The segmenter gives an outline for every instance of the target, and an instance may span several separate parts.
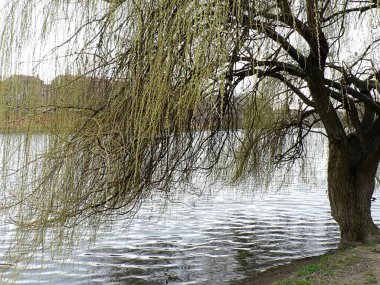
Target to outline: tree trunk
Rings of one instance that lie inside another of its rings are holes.
[[[378,227],[374,224],[371,214],[371,200],[375,187],[375,179],[378,163],[379,162],[367,159],[365,154],[371,153],[367,151],[360,151],[361,147],[353,140],[348,142],[337,144],[330,142],[328,172],[328,191],[332,215],[339,225],[340,229],[341,237],[340,247],[347,247],[369,241],[378,241],[380,232]],[[368,146],[372,144],[365,144]]]

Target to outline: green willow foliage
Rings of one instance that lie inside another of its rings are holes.
[[[43,243],[47,229],[51,226],[59,242],[79,224],[97,224],[111,214],[133,214],[141,201],[155,190],[169,195],[176,185],[189,181],[194,170],[227,170],[236,179],[247,173],[268,178],[276,162],[292,161],[302,155],[304,139],[320,120],[309,94],[301,63],[304,54],[312,52],[309,45],[313,39],[306,37],[301,22],[307,20],[310,1],[288,0],[184,1],[151,0],[115,1],[50,1],[19,0],[9,1],[7,24],[2,35],[2,51],[4,66],[11,66],[18,50],[37,34],[43,41],[58,33],[57,48],[51,53],[64,61],[69,71],[108,82],[77,104],[82,109],[81,118],[68,134],[57,134],[50,138],[49,148],[37,162],[40,171],[32,178],[24,178],[18,190],[4,200],[7,208],[17,209],[15,218],[21,226],[31,229],[37,245]],[[313,1],[320,11],[309,24],[312,30],[314,20],[326,34],[329,44],[328,77],[327,88],[331,88],[332,105],[337,111],[344,110],[346,101],[340,97],[342,73],[349,72],[364,81],[378,70],[378,30],[368,35],[369,43],[357,58],[342,64],[342,52],[352,40],[356,25],[366,24],[377,29],[379,24],[379,1]],[[347,87],[346,98],[359,108],[366,108]],[[346,121],[348,131],[353,129],[352,118]],[[25,165],[22,171],[28,172],[30,165]]]

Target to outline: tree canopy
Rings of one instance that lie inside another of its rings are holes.
[[[41,164],[41,170],[32,182],[26,179],[21,191],[7,197],[6,203],[18,209],[18,221],[24,226],[34,228],[36,237],[42,242],[48,226],[57,224],[59,236],[81,223],[92,223],[106,218],[108,214],[132,214],[141,201],[154,190],[169,196],[177,184],[188,181],[194,171],[228,170],[235,179],[245,174],[268,177],[276,164],[293,161],[303,155],[303,146],[309,133],[322,131],[314,126],[321,126],[330,143],[330,158],[329,171],[331,180],[339,176],[334,167],[345,165],[356,165],[366,161],[365,169],[375,176],[380,155],[380,71],[379,67],[380,23],[380,2],[376,0],[361,1],[333,0],[316,1],[308,0],[166,1],[162,0],[106,1],[10,1],[7,6],[9,20],[3,32],[1,45],[4,65],[11,66],[15,52],[37,34],[48,41],[56,32],[62,32],[63,38],[59,36],[52,54],[67,64],[71,71],[96,78],[106,78],[111,87],[101,99],[96,92],[85,101],[83,117],[68,134],[54,136]],[[334,206],[337,189],[329,180],[330,200]],[[337,206],[334,216],[339,222],[341,209]],[[374,192],[371,183],[365,200]],[[340,151],[346,153],[348,157],[341,156]],[[65,29],[59,25],[68,24]]]

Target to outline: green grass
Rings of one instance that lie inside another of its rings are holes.
[[[376,248],[378,244],[373,242],[367,242],[365,245],[365,247],[370,248]]]
[[[276,285],[310,285],[313,283],[311,283],[307,280],[298,280],[286,279],[288,280],[280,281],[273,284]]]
[[[322,280],[327,276],[332,276],[340,270],[353,266],[359,262],[357,252],[354,248],[353,250],[343,251],[339,251],[333,254],[328,254],[321,257],[319,262],[317,263],[303,266],[298,272],[291,277],[284,280],[278,281],[272,284],[275,285],[331,285]],[[376,279],[373,274],[369,274],[366,276],[367,284],[378,284]],[[355,285],[354,283],[352,284],[346,284],[349,285]]]
[[[298,273],[299,276],[306,276],[322,270],[323,270],[324,266],[321,264],[313,264],[311,265],[307,265],[301,268],[301,269]]]
[[[369,272],[365,274],[366,279],[366,283],[364,284],[378,284],[378,281],[374,273],[373,272]]]
[[[339,262],[340,263],[343,265],[347,266],[351,266],[356,264],[358,261],[358,257],[354,251],[354,254],[352,255],[343,257]]]
[[[273,285],[310,285],[314,284],[312,278],[319,273],[325,275],[331,274],[331,273],[335,267],[331,267],[331,265],[329,261],[329,256],[331,255],[327,255],[322,257],[321,256],[320,262],[315,264],[306,265],[301,268],[294,276],[294,277],[273,283]]]

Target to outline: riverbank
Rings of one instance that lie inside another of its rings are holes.
[[[351,285],[374,284],[380,284],[380,245],[372,244],[367,245],[343,251],[337,251],[320,256],[301,259],[288,264],[273,268],[257,275],[251,278],[235,284],[240,285],[314,285],[319,284],[332,285]]]

